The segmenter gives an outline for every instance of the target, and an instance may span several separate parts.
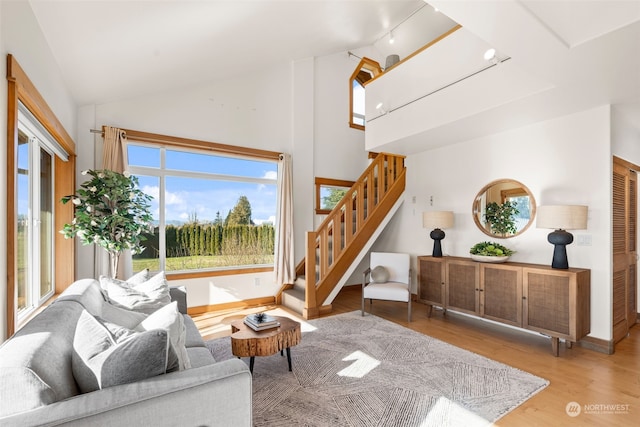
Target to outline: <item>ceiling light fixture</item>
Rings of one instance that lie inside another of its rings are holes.
[[[400,22],[394,26],[389,29],[387,33],[383,33],[374,43],[374,44],[385,39],[388,34],[389,40],[389,44],[393,44],[395,40],[394,41],[394,36],[393,32],[397,29],[403,24],[428,4],[425,2],[408,16]]]
[[[493,60],[496,56],[496,50],[493,48],[489,48],[484,54],[484,59],[488,61],[489,61]]]

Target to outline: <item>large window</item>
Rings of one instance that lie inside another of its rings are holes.
[[[202,270],[231,269],[273,265],[276,209],[277,161],[243,156],[224,155],[197,149],[176,148],[143,143],[131,140],[127,143],[127,163],[129,172],[137,176],[142,190],[153,197],[152,208],[154,219],[154,233],[146,236],[145,251],[133,258],[133,270],[138,271],[146,267],[154,271],[163,270],[170,272],[190,272]]]

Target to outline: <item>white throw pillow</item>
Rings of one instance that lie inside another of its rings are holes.
[[[150,314],[171,302],[169,287],[164,272],[160,272],[146,281],[138,284],[131,284],[125,281],[114,279],[104,276],[100,276],[100,283],[102,288],[106,290],[109,302],[115,306],[148,314]]]
[[[149,278],[149,273],[150,273],[148,268],[146,268],[135,274],[126,280],[126,282],[132,285],[137,285],[145,282],[150,279]]]
[[[125,282],[131,285],[137,285],[146,281],[149,279],[149,269],[144,269],[125,280]],[[101,280],[100,284],[102,292],[106,301],[109,301],[107,288],[105,283],[104,285]]]
[[[377,266],[370,272],[371,280],[374,283],[383,283],[388,282],[390,276],[388,271],[385,267],[381,266]]]
[[[140,332],[157,329],[162,329],[167,330],[173,350],[177,356],[178,364],[177,370],[189,369],[191,366],[185,345],[186,339],[186,330],[182,314],[178,310],[176,301],[161,308],[150,315],[137,326],[134,330]],[[172,365],[169,361],[168,365]]]
[[[105,301],[102,307],[101,318],[108,322],[120,325],[129,329],[133,329],[143,321],[148,315],[144,313],[134,311],[127,309],[121,308]]]

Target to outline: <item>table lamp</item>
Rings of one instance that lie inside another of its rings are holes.
[[[445,236],[445,232],[441,229],[452,228],[454,221],[454,215],[452,211],[428,211],[423,213],[423,228],[432,229],[430,236],[434,241],[432,257],[442,257],[441,241]]]
[[[552,262],[552,268],[565,269],[569,269],[566,248],[567,245],[573,242],[573,235],[565,230],[583,229],[587,229],[587,223],[588,207],[581,205],[546,205],[548,206],[538,206],[536,228],[546,228],[555,230],[548,235],[548,242],[554,245],[554,250]]]

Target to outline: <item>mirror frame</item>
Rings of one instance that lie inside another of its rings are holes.
[[[534,221],[536,213],[536,201],[531,191],[525,185],[518,181],[513,179],[499,179],[490,182],[479,191],[474,199],[472,207],[472,216],[477,227],[485,234],[493,238],[504,239],[515,237],[525,232],[531,225]],[[520,230],[516,233],[510,235],[504,236],[493,234],[483,226],[479,218],[480,210],[480,202],[484,194],[492,187],[499,184],[505,184],[510,183],[514,184],[515,188],[510,190],[502,190],[501,192],[503,203],[505,196],[517,194],[523,194],[519,191],[515,192],[514,190],[522,189],[524,194],[528,196],[530,200],[530,217],[528,223]]]

